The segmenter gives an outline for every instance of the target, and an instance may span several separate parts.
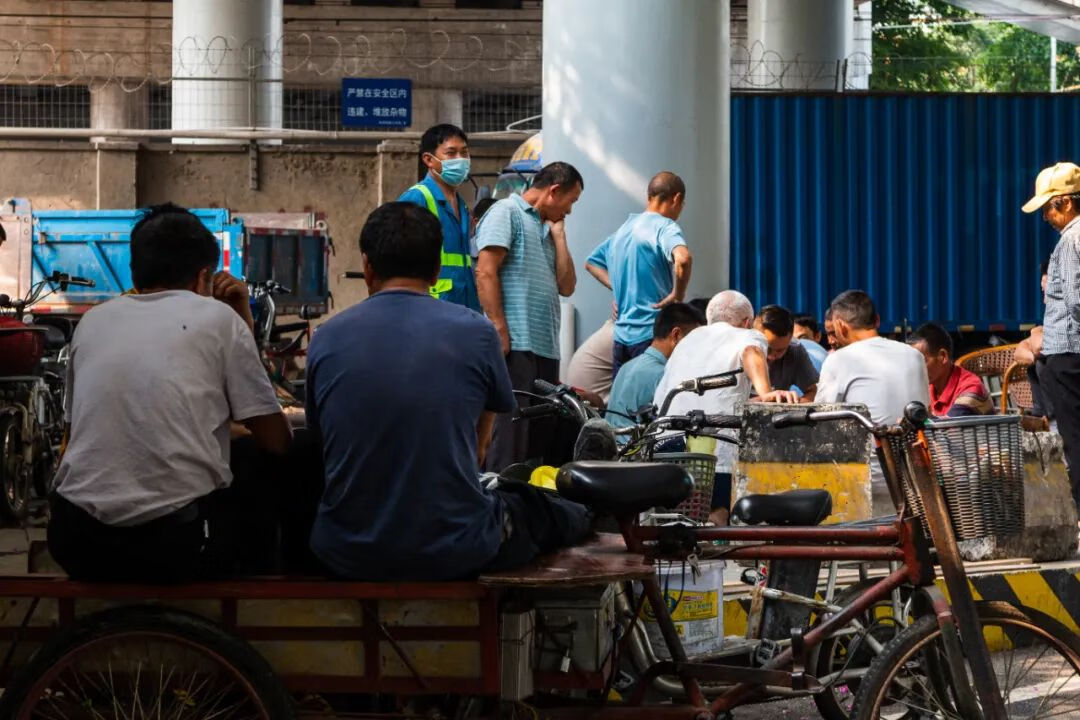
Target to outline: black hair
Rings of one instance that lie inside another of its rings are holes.
[[[473,218],[478,222],[488,210],[497,200],[491,197],[486,197],[476,202],[473,211]]]
[[[468,144],[468,137],[462,129],[454,125],[444,123],[428,128],[423,134],[420,141],[418,159],[418,179],[423,180],[428,171],[423,161],[423,155],[428,154],[434,154],[440,145],[452,138],[459,138]]]
[[[701,314],[702,317],[706,317],[707,308],[711,298],[706,297],[692,298],[687,303]]]
[[[381,279],[404,278],[431,280],[437,273],[440,263],[442,243],[441,223],[426,209],[410,203],[390,202],[379,207],[368,216],[360,235],[360,249],[371,264],[373,272]]]
[[[164,288],[169,289],[186,288],[194,282],[202,270],[216,268],[221,255],[217,239],[195,215],[188,210],[173,203],[166,203],[146,208],[132,230],[130,238],[130,265],[133,284],[136,289]]]
[[[921,341],[926,343],[927,349],[932,353],[936,353],[942,349],[946,350],[950,358],[953,357],[954,348],[952,339],[948,332],[941,326],[933,323],[927,323],[922,325],[912,333],[909,339],[909,344],[915,344]]]
[[[652,199],[657,198],[662,201],[672,201],[677,194],[682,194],[685,198],[686,190],[684,181],[677,175],[668,171],[663,171],[658,173],[653,177],[648,186],[648,199]]]
[[[804,313],[800,314],[797,314],[794,319],[794,324],[807,328],[812,334],[817,335],[820,331],[819,325],[816,319],[811,315]]]
[[[791,312],[786,308],[776,305],[768,305],[763,307],[758,315],[760,321],[763,328],[768,330],[778,337],[784,337],[792,334],[794,327],[794,318]]]
[[[654,322],[653,339],[663,339],[669,336],[674,327],[697,327],[707,324],[704,315],[688,303],[671,303],[661,309]]]
[[[6,241],[7,237],[6,235],[6,231],[4,230],[2,225],[0,225],[0,242]]]
[[[878,317],[875,305],[869,295],[865,291],[853,289],[843,292],[834,299],[830,306],[832,316],[838,316],[846,322],[854,329],[871,329],[876,326]]]
[[[556,185],[566,189],[571,189],[576,185],[580,185],[584,190],[584,181],[578,170],[568,163],[557,161],[545,166],[534,176],[531,187],[541,189]]]

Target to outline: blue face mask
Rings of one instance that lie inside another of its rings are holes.
[[[454,187],[461,185],[467,178],[469,174],[471,165],[470,158],[466,157],[464,158],[453,158],[441,160],[442,166],[442,171],[438,176],[447,184]]]

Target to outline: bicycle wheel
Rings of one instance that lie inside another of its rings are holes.
[[[1052,618],[1031,608],[1019,609],[1006,603],[985,602],[977,604],[984,635],[992,652],[992,662],[1004,700],[1008,720],[1037,720],[1080,717],[1080,638]],[[923,616],[898,635],[871,664],[856,695],[851,717],[861,720],[916,720],[926,718],[946,720],[965,720],[957,710],[945,667],[944,648],[935,616]]]
[[[18,526],[26,517],[28,512],[32,468],[25,462],[20,424],[16,415],[7,415],[0,419],[0,517]]]
[[[143,607],[124,607],[107,610],[82,619],[46,642],[26,666],[17,672],[0,698],[0,717],[10,720],[97,720],[116,717],[131,720],[295,720],[293,701],[266,661],[244,642],[231,636],[200,617],[166,609]]]
[[[874,648],[866,639],[865,634],[834,635],[822,641],[816,651],[812,665],[816,670],[815,675],[820,679],[839,672],[852,673],[866,669],[877,655],[879,651],[901,631],[901,623],[892,615],[891,595],[878,603],[857,618],[864,628],[880,647]],[[813,696],[820,713],[825,720],[850,720],[853,702],[861,681],[861,675],[834,681],[823,691]],[[877,579],[867,579],[847,588],[835,597],[834,604],[845,608],[876,583]]]

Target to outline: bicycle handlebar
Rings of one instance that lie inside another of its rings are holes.
[[[543,403],[525,407],[519,409],[519,417],[525,419],[537,418],[549,416],[558,413],[559,407],[553,403]]]
[[[772,417],[772,426],[777,429],[800,426],[811,426],[819,422],[826,422],[840,420],[854,420],[877,437],[892,435],[910,429],[921,427],[925,424],[929,416],[927,409],[922,403],[914,401],[905,406],[903,418],[898,425],[875,425],[872,420],[853,410],[814,411],[808,407],[778,413]]]

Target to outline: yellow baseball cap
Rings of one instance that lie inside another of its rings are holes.
[[[1080,193],[1080,166],[1070,162],[1062,162],[1042,170],[1037,177],[1035,184],[1035,194],[1021,209],[1026,213],[1032,213],[1038,210],[1053,197]]]

